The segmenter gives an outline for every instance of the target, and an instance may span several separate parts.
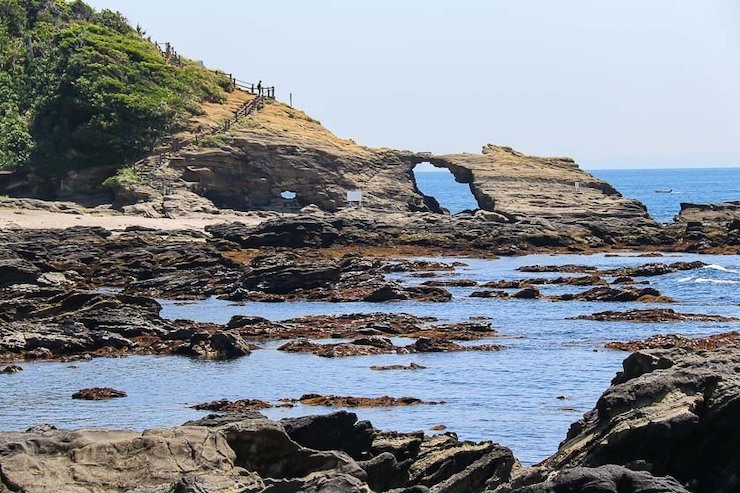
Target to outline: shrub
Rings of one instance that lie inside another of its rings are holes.
[[[144,37],[143,30],[132,28],[121,14],[107,10],[96,12],[82,1],[48,0],[0,0],[0,162],[0,166],[30,167],[51,178],[64,175],[68,170],[130,162],[147,154],[167,135],[182,130],[191,116],[202,112],[201,101],[224,102],[231,87],[229,79],[225,74],[203,68],[198,64],[182,58],[179,65],[168,64],[153,43]]]
[[[142,182],[138,173],[133,166],[128,166],[117,169],[116,174],[106,179],[102,184],[105,187],[111,189],[127,189]]]
[[[221,147],[226,144],[225,139],[225,134],[220,133],[213,134],[207,135],[199,139],[197,143],[198,147],[207,148],[217,147]]]

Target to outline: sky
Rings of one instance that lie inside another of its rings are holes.
[[[244,0],[89,0],[91,6],[120,11],[157,41],[170,41],[180,54],[235,75],[238,79],[276,86],[277,98],[287,102],[292,92],[294,106],[309,113],[338,135],[365,145],[439,153],[479,152],[486,143],[511,146],[527,154],[572,157],[585,168],[720,167],[740,165],[740,3],[736,0],[622,0],[615,2],[584,0]]]

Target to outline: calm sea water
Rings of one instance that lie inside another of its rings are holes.
[[[655,169],[633,170],[592,170],[588,172],[614,185],[624,196],[638,199],[646,205],[651,216],[660,222],[670,222],[680,210],[680,203],[714,203],[740,200],[740,168],[705,168],[703,169]]]
[[[228,362],[204,362],[181,357],[133,357],[68,364],[58,363],[23,363],[24,373],[0,377],[0,430],[19,430],[45,421],[66,428],[98,426],[139,429],[174,425],[205,415],[187,407],[197,403],[221,398],[278,400],[311,392],[363,396],[409,396],[448,403],[440,406],[355,410],[362,419],[370,419],[378,428],[407,431],[428,429],[442,423],[465,440],[492,440],[511,447],[523,463],[535,463],[554,453],[571,423],[592,408],[627,354],[603,349],[606,341],[640,339],[656,333],[678,332],[695,336],[740,329],[739,323],[631,324],[568,320],[568,317],[612,309],[644,308],[657,305],[481,299],[468,297],[473,288],[453,288],[454,301],[436,304],[405,302],[375,304],[367,303],[256,303],[234,304],[213,299],[189,304],[163,302],[165,316],[223,323],[236,314],[256,315],[278,320],[311,314],[366,312],[402,312],[434,316],[443,321],[463,321],[476,316],[489,317],[500,336],[484,342],[506,345],[510,349],[492,353],[450,353],[370,356],[334,359],[282,353],[273,343],[245,358]],[[712,265],[701,269],[648,279],[653,286],[676,299],[676,311],[740,316],[740,256],[671,255],[659,261],[702,260]],[[535,256],[492,260],[462,259],[467,265],[452,273],[440,273],[444,278],[473,279],[480,282],[528,277],[514,269],[521,265],[578,263],[606,267],[637,265],[656,260],[629,256]],[[107,385],[128,392],[128,398],[98,402],[74,401],[69,396],[79,388]],[[299,407],[266,411],[272,418],[330,412],[330,408]],[[409,364],[413,361],[428,368],[412,372],[375,372],[368,367],[379,364]],[[543,288],[544,294],[556,294],[579,289],[551,286]],[[394,276],[412,285],[420,280],[398,275]]]
[[[661,222],[669,222],[680,210],[680,202],[709,203],[740,200],[740,168],[705,168],[703,169],[652,169],[630,170],[590,170],[589,172],[615,186],[624,196],[638,199],[646,205],[652,217]],[[468,185],[456,183],[450,172],[416,172],[417,184],[421,191],[437,198],[441,205],[446,208],[453,214],[468,209],[475,209],[477,205]],[[668,193],[655,192],[656,190],[672,191]]]

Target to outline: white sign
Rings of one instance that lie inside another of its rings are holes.
[[[348,191],[347,194],[347,201],[350,202],[362,202],[362,192],[360,191]]]
[[[577,181],[575,183],[575,189],[578,190],[580,189],[580,183],[581,182]]]

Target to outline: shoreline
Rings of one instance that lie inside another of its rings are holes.
[[[148,217],[114,211],[108,207],[90,209],[71,203],[48,202],[33,200],[31,206],[20,207],[4,199],[0,201],[0,232],[21,232],[25,230],[50,231],[62,231],[69,228],[102,228],[114,234],[135,230],[149,230],[163,232],[186,232],[207,233],[209,228],[221,226],[222,231],[217,233],[227,239],[232,228],[238,237],[251,229],[264,227],[268,232],[273,221],[299,225],[306,222],[339,220],[345,222],[358,220],[361,227],[381,230],[392,225],[399,231],[410,228],[410,235],[418,235],[427,220],[431,231],[429,238],[407,243],[396,241],[393,235],[366,243],[360,240],[357,244],[309,245],[273,245],[291,248],[309,247],[327,257],[337,257],[359,249],[368,256],[385,257],[433,256],[494,258],[498,256],[516,256],[536,254],[640,254],[701,253],[723,255],[737,255],[740,251],[738,245],[722,242],[721,238],[706,242],[703,237],[695,246],[682,239],[691,232],[687,226],[674,223],[666,223],[660,227],[676,238],[664,243],[629,244],[623,243],[593,245],[580,240],[576,243],[561,245],[535,245],[537,230],[525,234],[535,234],[534,240],[516,238],[521,232],[508,225],[494,225],[500,237],[512,233],[511,242],[504,241],[498,245],[486,245],[474,246],[467,241],[456,244],[444,236],[460,234],[470,227],[469,218],[452,216],[406,213],[392,213],[382,214],[351,210],[333,214],[313,211],[306,213],[282,213],[261,211],[241,212],[225,210],[218,214],[194,213],[177,217]],[[717,227],[711,225],[707,234],[717,236]],[[252,245],[243,245],[243,249],[250,250]],[[676,232],[681,228],[687,228],[685,233]],[[544,230],[543,234],[553,234]],[[262,248],[258,243],[254,248]]]
[[[168,218],[150,218],[138,215],[130,215],[106,213],[97,211],[85,212],[74,210],[67,212],[56,212],[18,208],[3,207],[0,201],[0,230],[36,229],[41,230],[47,229],[51,230],[75,227],[101,227],[110,231],[120,231],[133,227],[148,228],[165,231],[184,230],[203,231],[208,226],[225,222],[240,222],[250,225],[256,225],[265,220],[245,214],[201,214],[188,217]]]

